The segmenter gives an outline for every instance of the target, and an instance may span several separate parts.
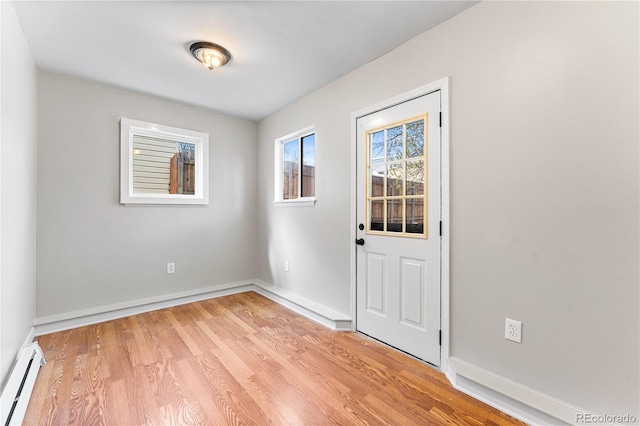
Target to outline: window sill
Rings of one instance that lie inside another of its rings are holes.
[[[276,207],[313,207],[316,202],[316,197],[308,197],[306,198],[297,199],[289,200],[282,200],[274,201],[273,204]]]

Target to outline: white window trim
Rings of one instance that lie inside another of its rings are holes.
[[[120,153],[121,157],[120,174],[120,203],[126,206],[131,205],[209,205],[209,134],[130,119],[121,117],[120,122],[121,131],[120,140]],[[195,144],[196,148],[196,172],[195,195],[181,194],[146,194],[133,192],[133,135],[145,135]]]
[[[318,136],[314,126],[310,126],[276,139],[274,150],[275,155],[274,160],[275,167],[274,192],[274,198],[273,205],[276,207],[313,207],[317,201],[316,197],[300,197],[296,199],[286,200],[282,199],[283,185],[283,144],[294,139],[300,139],[311,134],[315,134],[316,145],[317,147]],[[315,163],[317,167],[317,155]],[[301,185],[301,179],[299,179],[299,185]],[[301,194],[300,187],[298,193]]]
[[[315,197],[305,197],[300,199],[274,201],[273,203],[275,207],[313,207],[317,201]]]

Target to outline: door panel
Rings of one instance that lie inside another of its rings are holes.
[[[440,238],[438,231],[441,214],[440,175],[440,92],[437,91],[357,119],[357,224],[363,224],[364,230],[357,230],[357,238],[365,239],[365,244],[357,246],[356,313],[356,326],[357,330],[433,364],[440,365],[439,331],[440,327]]]
[[[385,256],[383,255],[372,253],[367,253],[367,260],[366,290],[367,296],[367,310],[383,315],[386,315],[385,306],[386,293],[385,288],[386,275],[385,272]]]
[[[400,318],[402,322],[417,327],[422,330],[426,329],[424,318],[426,307],[423,299],[426,292],[426,281],[424,271],[424,261],[402,258],[401,280],[401,285],[400,289],[402,302]]]

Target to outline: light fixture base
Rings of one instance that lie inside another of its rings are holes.
[[[220,45],[208,42],[195,42],[190,47],[190,51],[193,56],[207,68],[210,70],[223,66],[231,60],[231,55],[229,51]]]

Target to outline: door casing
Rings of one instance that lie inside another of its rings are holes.
[[[356,247],[355,243],[357,222],[356,209],[357,185],[357,118],[400,104],[420,96],[426,95],[437,90],[441,91],[441,199],[442,204],[441,209],[442,230],[441,249],[441,325],[442,338],[440,353],[441,365],[440,369],[446,371],[448,366],[449,344],[450,256],[450,178],[449,125],[450,119],[449,77],[445,77],[433,82],[351,113],[351,211],[350,244],[352,248],[350,252],[351,315],[352,319],[352,331],[356,331]]]

